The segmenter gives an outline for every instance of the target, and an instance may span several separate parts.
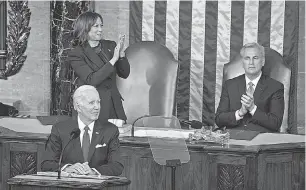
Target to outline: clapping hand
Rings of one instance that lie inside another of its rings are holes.
[[[249,111],[250,111],[254,108],[255,104],[254,103],[254,99],[253,95],[247,93],[246,95],[244,94],[242,95],[241,100],[242,105],[246,107],[245,108]]]
[[[115,48],[113,57],[111,63],[113,63],[114,66],[115,62],[119,59],[119,55],[120,57],[124,57],[125,56],[124,47],[125,35],[121,35],[120,34],[119,39]]]
[[[121,35],[119,39],[120,49],[119,48],[120,57],[124,57],[125,55],[125,50],[124,52],[125,48],[124,50],[125,35]]]

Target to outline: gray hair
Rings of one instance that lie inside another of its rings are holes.
[[[79,87],[78,87],[75,91],[73,95],[73,104],[75,109],[77,104],[78,103],[82,103],[83,99],[87,96],[87,91],[91,91],[93,90],[97,92],[98,93],[95,87],[90,85],[83,85]]]
[[[245,51],[245,49],[250,48],[256,48],[260,52],[263,62],[265,62],[265,52],[264,47],[255,42],[251,42],[253,43],[248,43],[243,46],[240,51],[241,58],[242,56],[243,58]]]

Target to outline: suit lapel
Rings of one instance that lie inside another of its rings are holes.
[[[102,51],[100,52],[103,57],[105,57],[105,59],[110,60],[111,58],[111,53],[109,48],[103,39],[101,42],[100,40],[101,48]]]
[[[238,91],[239,95],[238,93],[239,97],[241,97],[243,93],[244,95],[246,91],[246,86],[245,75],[241,75],[241,77],[238,84],[237,83],[238,87]],[[241,107],[241,104],[239,100],[240,105]],[[240,98],[239,99],[240,101]]]
[[[71,141],[72,145],[71,154],[75,155],[75,159],[76,157],[80,162],[84,162],[83,154],[80,141],[80,137],[77,138]],[[78,124],[77,120],[74,119],[72,123],[73,128],[78,128]]]
[[[85,42],[83,46],[84,52],[86,55],[91,61],[92,62],[88,63],[91,68],[96,71],[97,70],[103,66],[104,64],[104,63],[98,55],[90,46],[88,42]]]
[[[260,79],[261,80],[259,80],[254,93],[254,101],[255,105],[257,101],[258,103],[258,99],[259,100],[262,93],[267,86],[265,83],[266,78],[263,74]]]
[[[88,161],[90,161],[94,153],[96,145],[103,140],[104,137],[102,125],[100,124],[98,120],[96,120],[95,123],[93,131],[92,138],[89,150],[88,157]]]

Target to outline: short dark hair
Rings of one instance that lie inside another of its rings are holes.
[[[79,45],[81,45],[88,40],[88,34],[91,29],[91,28],[96,22],[98,18],[100,18],[102,23],[103,23],[103,19],[101,15],[95,12],[88,11],[81,14],[78,17],[75,21],[73,25],[73,36],[74,40],[73,44],[74,46]]]

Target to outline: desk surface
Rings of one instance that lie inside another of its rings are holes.
[[[51,187],[62,187],[74,189],[76,188],[79,189],[101,189],[107,187],[120,186],[124,186],[130,184],[130,180],[124,177],[117,177],[114,179],[106,179],[100,178],[102,179],[94,178],[83,178],[67,177],[63,177],[59,179],[55,176],[30,175],[29,175],[18,175],[8,180],[7,184],[12,185],[32,186]]]
[[[305,149],[305,136],[303,135],[282,134],[278,133],[264,133],[260,134],[250,141],[242,140],[238,140],[230,139],[228,147],[222,147],[217,144],[201,143],[203,144],[193,144],[187,143],[188,148],[214,149],[218,150],[221,149],[227,151],[237,151],[258,152],[264,150],[287,149],[297,148],[301,148]],[[36,119],[31,118],[29,119],[5,118],[0,118],[0,139],[10,139],[15,140],[20,139],[40,141],[42,140],[46,140],[48,135],[49,135],[52,127],[51,125],[43,125]],[[146,137],[135,137],[137,138],[126,136],[128,137],[121,137],[120,140],[122,145],[135,146],[149,146],[149,143]],[[192,133],[192,130],[183,130],[179,132],[187,138],[189,133]],[[135,131],[141,135],[146,133],[140,130],[141,131]],[[174,132],[169,132],[169,136],[174,134]],[[168,133],[163,133],[164,135]]]

